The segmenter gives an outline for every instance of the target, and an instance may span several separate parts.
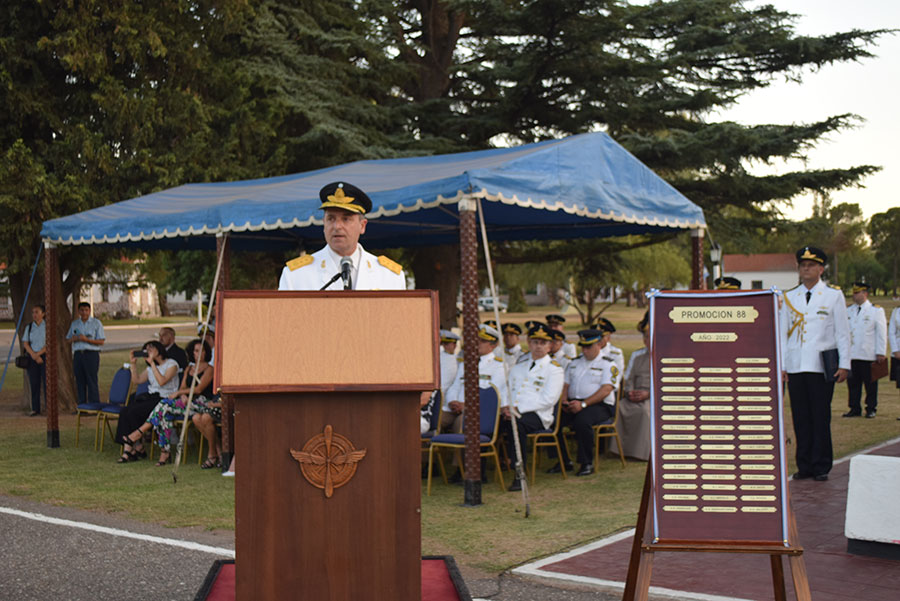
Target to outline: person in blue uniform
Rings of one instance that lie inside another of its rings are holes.
[[[105,342],[105,335],[103,327],[100,321],[91,316],[91,305],[86,302],[80,302],[77,308],[79,318],[72,322],[66,336],[66,340],[71,341],[73,353],[73,370],[76,382],[76,390],[79,404],[100,402],[99,396],[98,377],[100,358],[100,348]]]
[[[807,245],[796,252],[800,285],[784,293],[780,314],[783,364],[790,398],[796,444],[797,471],[792,477],[797,480],[811,478],[817,481],[826,481],[833,462],[833,454],[830,424],[834,383],[846,380],[850,367],[850,334],[843,292],[828,286],[821,280],[828,257],[823,250]]]

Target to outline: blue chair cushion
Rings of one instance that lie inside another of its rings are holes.
[[[86,403],[82,404],[77,404],[77,411],[99,411],[103,409],[105,405],[104,403]]]
[[[449,433],[447,434],[438,434],[431,439],[433,443],[456,444],[461,445],[465,444],[465,435],[461,433]],[[479,437],[481,443],[489,443],[491,439],[489,436],[481,435]]]
[[[103,407],[101,411],[104,413],[117,415],[121,414],[125,407],[126,406],[116,403],[108,404]]]

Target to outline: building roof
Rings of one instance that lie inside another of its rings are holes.
[[[749,255],[745,254],[727,254],[723,256],[724,271],[728,273],[741,272],[795,272],[797,267],[795,255],[791,253],[766,253]]]

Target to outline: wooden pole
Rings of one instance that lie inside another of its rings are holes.
[[[476,342],[479,323],[477,304],[478,287],[477,266],[477,251],[476,200],[464,196],[459,202],[460,230],[460,245],[463,319],[464,395],[464,433],[466,446],[464,456],[465,479],[464,484],[464,504],[473,506],[481,504],[481,470],[479,437],[480,421],[479,383],[478,367],[479,359]]]
[[[692,254],[692,271],[691,284],[690,288],[693,290],[701,290],[706,289],[706,283],[703,274],[704,267],[703,256],[703,248],[704,230],[699,228],[691,230]]]
[[[234,452],[234,397],[230,394],[222,394],[220,398],[222,405],[222,444],[221,463],[223,473],[229,469]],[[228,237],[219,232],[216,238],[217,257],[222,254],[221,269],[216,287],[217,291],[223,291],[231,288],[230,266],[230,242]],[[215,299],[210,297],[208,311],[212,310]],[[215,336],[219,336],[218,330]]]
[[[58,249],[48,241],[45,245],[44,296],[46,305],[50,310],[46,312],[46,331],[45,352],[47,427],[47,448],[56,448],[60,446],[58,413],[59,401],[59,354],[57,342],[57,331],[59,316],[55,309],[58,304],[56,300],[60,292],[58,257]]]

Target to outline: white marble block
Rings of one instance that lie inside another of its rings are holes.
[[[845,536],[849,539],[887,543],[900,544],[900,511],[896,502],[900,497],[900,458],[874,455],[857,455],[851,459],[850,464],[845,525]]]

